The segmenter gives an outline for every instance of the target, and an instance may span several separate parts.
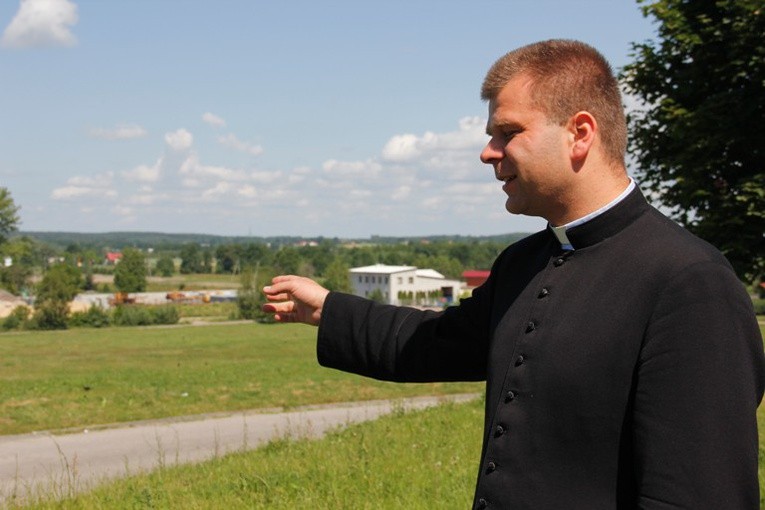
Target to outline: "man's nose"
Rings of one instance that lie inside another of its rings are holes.
[[[481,161],[485,164],[493,164],[501,160],[503,156],[503,152],[495,137],[492,137],[482,151],[480,155]]]

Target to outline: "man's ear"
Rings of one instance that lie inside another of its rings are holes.
[[[572,144],[570,149],[572,160],[579,161],[583,160],[588,154],[595,140],[598,128],[597,123],[593,115],[586,111],[580,111],[570,118],[569,125],[569,131],[572,137]]]

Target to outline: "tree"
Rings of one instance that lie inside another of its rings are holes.
[[[11,195],[7,188],[3,187],[0,187],[0,244],[4,243],[7,237],[7,235],[17,230],[20,219],[18,215],[19,207],[15,204]]]
[[[47,270],[37,288],[36,303],[47,301],[62,301],[67,303],[73,299],[79,291],[82,285],[82,275],[80,270],[68,264],[56,264]]]
[[[127,293],[134,292],[142,292],[146,290],[147,276],[147,270],[145,258],[141,251],[133,248],[124,248],[122,258],[115,268],[114,273],[114,284],[118,291]]]
[[[165,277],[169,277],[173,275],[175,271],[175,266],[172,257],[168,256],[162,256],[157,262],[156,266],[156,270],[161,276]]]
[[[728,258],[741,278],[751,280],[765,269],[765,133],[761,125],[765,115],[765,9],[762,0],[661,0],[642,6],[643,14],[658,19],[658,40],[632,44],[635,61],[623,69],[620,76],[626,92],[642,100],[642,106],[628,114],[630,137],[629,153],[637,167],[637,177],[657,202],[667,207],[674,218],[698,235],[716,245]]]
[[[39,329],[66,329],[69,310],[69,302],[77,295],[82,283],[82,273],[76,268],[67,264],[58,264],[49,268],[38,286],[35,302],[35,313],[33,319],[33,326]]]
[[[325,276],[324,285],[329,290],[338,292],[351,293],[352,289],[350,278],[349,267],[338,257],[327,266],[324,276]]]
[[[202,253],[198,244],[194,243],[190,243],[183,246],[180,253],[181,262],[180,271],[181,274],[196,274],[204,272],[203,269],[203,264]]]
[[[299,252],[296,247],[288,246],[284,246],[275,254],[274,265],[278,272],[282,274],[299,274],[299,269],[301,261],[302,260]]]

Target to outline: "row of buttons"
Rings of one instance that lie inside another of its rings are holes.
[[[528,334],[536,330],[538,326],[537,322],[532,320],[527,323],[525,332]],[[511,403],[518,395],[512,390],[508,390],[505,395],[505,403]],[[488,508],[488,501],[484,498],[479,498],[476,503],[476,508],[482,510]],[[543,287],[536,296],[539,300],[547,297],[551,294],[549,288]],[[504,435],[507,431],[505,427],[501,424],[496,426],[495,431],[495,438]],[[496,471],[498,465],[493,461],[489,461],[486,466],[488,474]],[[515,363],[516,368],[526,363],[526,356],[522,354],[516,358]],[[561,267],[566,261],[564,257],[558,257],[553,263],[555,267]]]

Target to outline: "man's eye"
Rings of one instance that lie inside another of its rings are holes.
[[[510,140],[515,137],[515,135],[519,132],[516,130],[511,130],[513,131],[509,131],[503,132],[503,137],[509,141]]]

